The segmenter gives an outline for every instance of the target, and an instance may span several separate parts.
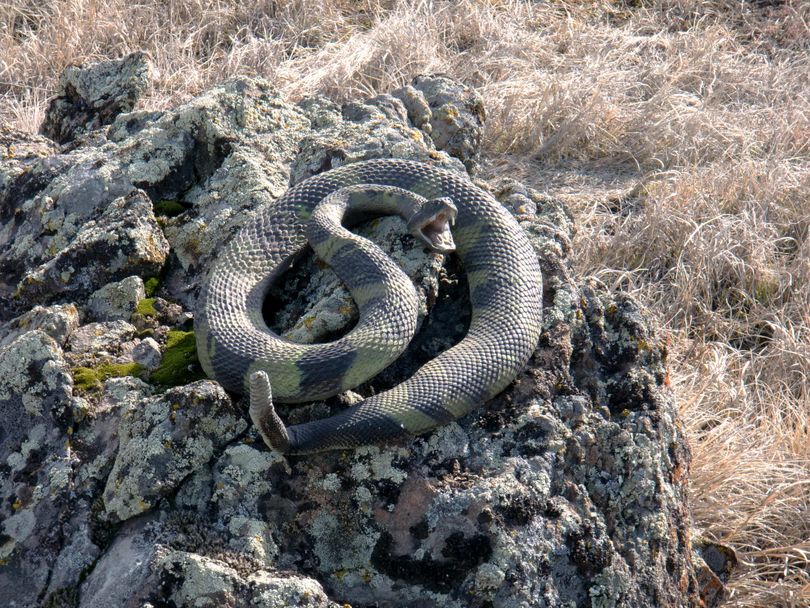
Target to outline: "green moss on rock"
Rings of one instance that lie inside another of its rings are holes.
[[[168,386],[175,386],[185,384],[205,377],[198,361],[194,331],[185,331],[173,330],[168,332],[165,350],[160,365],[151,375],[150,379],[155,383]]]
[[[147,298],[153,298],[155,295],[160,285],[160,280],[156,277],[150,277],[144,281],[144,288]]]
[[[154,318],[158,316],[158,314],[154,306],[155,298],[149,297],[139,301],[136,305],[135,313],[148,318]]]
[[[164,199],[153,204],[154,215],[158,216],[175,217],[185,212],[186,208],[183,204],[176,200],[168,199]]]
[[[74,390],[81,393],[101,389],[103,382],[109,378],[129,376],[142,377],[145,372],[145,368],[140,364],[132,362],[128,363],[116,364],[112,363],[106,364],[102,364],[92,368],[88,367],[77,367],[72,370],[74,385]]]

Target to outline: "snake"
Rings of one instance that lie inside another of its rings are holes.
[[[286,454],[305,454],[364,446],[419,435],[464,416],[501,392],[517,377],[538,345],[542,324],[542,277],[538,256],[516,219],[500,202],[465,176],[419,161],[389,158],[354,162],[311,176],[286,191],[282,196],[258,209],[218,254],[201,289],[195,313],[194,326],[199,361],[205,373],[229,391],[249,396],[249,414],[267,446]],[[416,331],[418,302],[414,286],[402,270],[374,243],[350,231],[351,226],[377,215],[400,215],[410,232],[432,252],[457,255],[467,279],[471,313],[468,331],[458,343],[438,354],[401,383],[324,418],[286,426],[277,413],[273,403],[302,403],[326,398],[355,387],[378,374],[402,353]],[[333,269],[358,305],[359,319],[350,332],[331,342],[308,344],[295,343],[269,329],[262,310],[270,289],[310,249]]]

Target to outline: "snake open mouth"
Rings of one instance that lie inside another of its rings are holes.
[[[451,222],[445,213],[439,213],[430,221],[420,228],[420,234],[423,241],[433,250],[440,253],[448,253],[455,250],[455,244],[450,229]]]
[[[455,205],[448,198],[430,200],[412,226],[412,232],[432,250],[438,253],[452,253],[456,248],[450,228],[455,223],[457,212]]]

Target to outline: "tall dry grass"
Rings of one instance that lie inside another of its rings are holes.
[[[810,606],[810,239],[810,3],[803,0],[657,0],[531,3],[514,1],[283,0],[248,3],[235,0],[0,0],[0,121],[35,132],[62,70],[68,64],[118,56],[137,49],[147,49],[157,70],[145,107],[167,107],[233,74],[266,76],[292,99],[316,92],[341,100],[387,91],[423,72],[445,72],[474,86],[484,95],[488,115],[483,176],[495,176],[504,171],[568,201],[578,218],[578,271],[600,277],[609,286],[636,294],[665,325],[673,343],[672,375],[694,451],[691,485],[695,519],[709,536],[736,546],[744,564],[731,583],[731,606]]]

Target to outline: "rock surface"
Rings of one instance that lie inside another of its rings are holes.
[[[145,299],[146,295],[144,283],[140,276],[134,275],[117,282],[109,283],[92,293],[87,303],[87,311],[95,320],[102,321],[129,320],[136,309],[138,302]]]
[[[689,453],[667,382],[666,346],[633,299],[609,294],[597,281],[575,282],[571,269],[573,223],[562,203],[511,180],[483,185],[514,213],[534,244],[543,268],[545,314],[542,340],[524,373],[503,393],[463,419],[411,440],[346,452],[287,458],[266,448],[248,421],[244,404],[201,376],[190,330],[197,291],[218,250],[261,205],[270,204],[292,184],[331,167],[370,158],[403,156],[461,172],[474,171],[485,113],[477,94],[445,77],[425,76],[394,92],[340,107],[321,97],[288,104],[264,80],[233,79],[171,111],[133,111],[143,71],[136,59],[71,72],[64,77],[94,111],[50,121],[44,130],[60,141],[83,135],[61,148],[42,138],[3,130],[0,142],[16,152],[0,161],[0,410],[6,416],[0,434],[0,596],[10,608],[41,606],[233,606],[606,607],[718,605],[731,559],[705,543],[694,553],[687,500]],[[408,351],[389,369],[356,390],[362,396],[395,384],[463,335],[470,315],[464,275],[454,258],[443,260],[416,246],[394,219],[362,226],[408,272],[422,296],[424,321]],[[273,291],[268,322],[299,340],[316,340],[344,331],[353,323],[353,305],[332,273],[309,257],[297,265]],[[360,397],[352,393],[280,412],[292,423],[329,414]]]
[[[148,84],[149,63],[144,53],[136,52],[118,60],[100,62],[84,67],[69,67],[60,77],[59,94],[50,102],[41,131],[45,135],[59,143],[68,143],[83,134],[110,123],[120,113],[132,110]]]

